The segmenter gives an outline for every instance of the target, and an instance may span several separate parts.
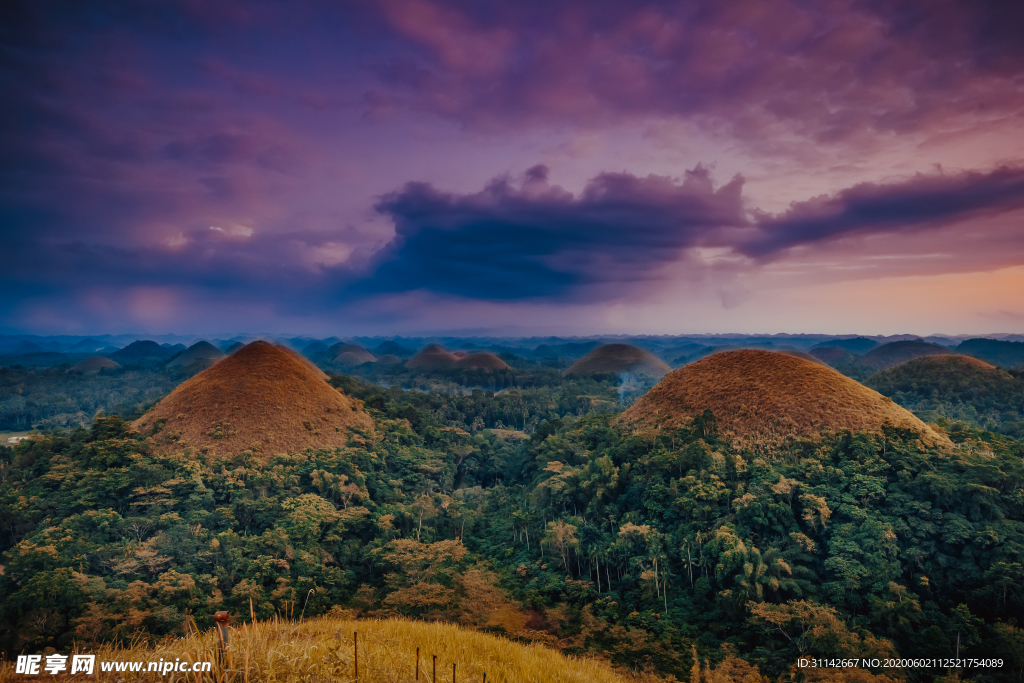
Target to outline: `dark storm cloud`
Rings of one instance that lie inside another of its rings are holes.
[[[829,240],[851,234],[890,233],[918,230],[934,230],[954,222],[977,216],[992,216],[1024,208],[1024,168],[1002,167],[987,173],[968,172],[946,175],[921,175],[899,183],[887,184],[862,183],[833,195],[793,204],[792,208],[780,216],[763,218],[759,223],[759,235],[755,240],[739,245],[742,252],[755,257],[769,257],[788,247]]]
[[[518,186],[505,178],[493,180],[482,192],[464,195],[445,194],[425,183],[412,183],[382,199],[377,208],[395,222],[396,241],[381,253],[382,263],[373,278],[356,286],[358,290],[394,292],[419,289],[480,299],[507,300],[540,297],[592,296],[589,285],[626,285],[656,278],[658,268],[678,259],[682,250],[713,238],[720,229],[744,225],[740,177],[715,190],[706,169],[699,166],[687,172],[682,182],[659,176],[638,177],[625,173],[604,173],[592,179],[578,197],[547,183],[547,168],[539,166],[529,169]]]

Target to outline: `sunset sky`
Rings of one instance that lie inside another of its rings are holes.
[[[1024,330],[1024,2],[714,0],[705,2],[407,0],[303,2],[248,0],[84,3],[14,0],[0,9],[0,331],[48,334],[269,332],[320,335],[462,334],[911,333],[973,334]]]

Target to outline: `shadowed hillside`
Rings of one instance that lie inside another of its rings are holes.
[[[942,417],[961,420],[995,431],[1015,436],[1024,435],[1024,380],[981,360],[968,356],[949,354],[918,358],[874,374],[866,381],[867,385],[930,420]]]
[[[204,341],[200,341],[190,347],[184,352],[170,361],[166,367],[170,368],[181,367],[187,367],[196,364],[209,367],[226,356],[225,354],[208,342]]]
[[[810,349],[809,354],[815,358],[831,366],[842,365],[846,365],[854,362],[857,358],[849,351],[840,347],[830,346],[821,346]]]
[[[647,351],[627,344],[606,344],[595,349],[577,361],[564,372],[566,376],[631,373],[660,377],[672,370],[666,363]]]
[[[220,456],[251,450],[265,458],[275,453],[325,447],[341,447],[347,443],[349,427],[372,429],[372,419],[362,411],[361,404],[332,388],[298,354],[265,342],[253,342],[215,365],[181,384],[132,426],[141,432],[155,432],[153,439],[156,448],[161,451],[178,450],[185,446],[212,449]]]
[[[1006,368],[1024,368],[1024,342],[1004,341],[978,338],[966,340],[957,347],[957,352],[969,355]]]
[[[723,435],[738,447],[777,446],[792,438],[814,438],[845,430],[878,433],[886,425],[913,430],[929,443],[947,443],[946,439],[888,398],[825,366],[786,354],[755,350],[722,352],[674,371],[622,415],[624,422],[645,428],[685,427],[706,410],[711,410]]]

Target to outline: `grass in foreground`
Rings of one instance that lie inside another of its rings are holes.
[[[227,667],[217,665],[218,638],[214,630],[159,642],[154,646],[105,647],[75,651],[82,654],[98,655],[95,676],[46,676],[48,680],[129,681],[159,681],[167,683],[230,681],[234,683],[281,682],[333,682],[398,683],[415,681],[416,647],[420,648],[420,682],[432,683],[432,655],[437,655],[437,683],[453,681],[452,663],[456,663],[455,680],[466,683],[485,680],[496,683],[623,683],[646,679],[622,676],[599,660],[570,657],[538,644],[524,645],[450,624],[417,622],[399,619],[373,621],[324,617],[295,622],[274,620],[230,627],[230,661]],[[135,661],[145,663],[161,660],[214,661],[213,673],[166,673],[99,672],[99,661]],[[13,662],[0,664],[0,683],[31,680],[39,677],[15,675]],[[354,666],[354,632],[358,632],[359,675],[356,680]]]

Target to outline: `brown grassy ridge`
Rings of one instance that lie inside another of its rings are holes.
[[[929,343],[919,340],[908,340],[888,343],[871,350],[857,361],[857,365],[877,370],[886,369],[919,357],[934,355],[946,355],[950,353],[948,349],[939,345]]]
[[[295,621],[273,620],[229,627],[230,659],[226,667],[218,666],[218,637],[214,630],[164,640],[151,647],[139,644],[120,647],[106,646],[81,652],[97,656],[96,675],[86,679],[105,683],[145,681],[161,681],[165,683],[198,683],[202,681],[233,681],[237,683],[327,682],[400,683],[415,681],[416,647],[420,648],[420,682],[432,683],[432,655],[437,655],[437,682],[452,681],[452,664],[456,663],[456,680],[461,682],[482,681],[485,672],[490,683],[619,683],[664,680],[658,677],[625,675],[600,660],[569,656],[539,644],[523,644],[449,623],[421,622],[403,619],[365,620],[329,616]],[[152,673],[100,673],[99,661],[159,661],[214,661],[213,674],[169,673],[163,677]],[[10,662],[0,663],[0,683],[31,678],[15,675]],[[358,631],[359,677],[355,678],[354,633]],[[46,680],[75,680],[71,678],[46,675]]]
[[[755,350],[741,350],[716,354],[672,372],[623,414],[620,420],[639,429],[686,427],[707,408],[713,412],[723,435],[737,447],[759,448],[780,446],[792,439],[816,439],[843,431],[879,433],[885,425],[914,430],[925,443],[948,445],[947,439],[891,400],[826,366],[786,354]]]
[[[596,374],[609,374],[632,373],[643,374],[660,377],[672,370],[665,362],[645,350],[626,344],[608,344],[598,347],[577,361],[564,372],[565,376]]]
[[[265,460],[277,453],[302,451],[308,448],[345,447],[352,427],[369,431],[373,429],[372,419],[362,410],[362,403],[343,394],[324,382],[325,374],[296,353],[260,340],[250,344],[183,383],[133,424],[133,428],[145,434],[154,433],[150,441],[157,452],[179,451],[185,446],[213,451],[216,456],[227,456],[250,450]]]

